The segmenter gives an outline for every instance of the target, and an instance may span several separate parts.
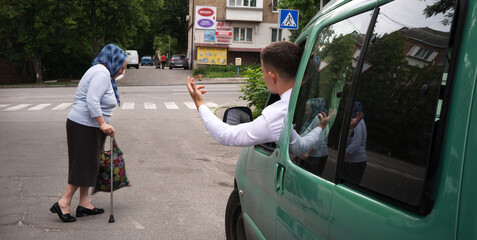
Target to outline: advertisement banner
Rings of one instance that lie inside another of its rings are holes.
[[[215,30],[204,30],[204,41],[211,42],[215,42],[216,38],[215,37]]]
[[[194,29],[216,29],[216,7],[200,6],[196,6],[195,19]]]
[[[231,22],[217,22],[216,29],[215,38],[215,42],[218,44],[231,44],[232,42],[232,26]]]
[[[225,48],[221,48],[201,47],[197,47],[197,63],[200,64],[221,65],[226,65],[227,63],[227,49]]]

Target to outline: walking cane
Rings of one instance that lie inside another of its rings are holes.
[[[114,223],[115,221],[113,213],[113,193],[114,177],[113,175],[114,161],[113,157],[114,149],[113,145],[114,137],[113,135],[110,135],[110,177],[110,214],[109,223]]]

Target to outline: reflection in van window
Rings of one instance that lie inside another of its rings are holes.
[[[302,137],[316,127],[319,122],[317,115],[322,111],[331,117],[327,126],[323,131],[317,144],[304,154],[296,155],[290,150],[292,161],[296,164],[316,175],[332,181],[335,177],[339,136],[350,85],[359,54],[371,17],[371,12],[366,12],[324,28],[318,36],[313,47],[302,82],[294,116],[295,129]]]
[[[356,96],[353,101],[360,101],[364,108],[367,133],[366,149],[367,163],[360,185],[373,191],[414,206],[419,205],[424,187],[426,174],[426,169],[430,156],[433,131],[438,123],[438,99],[446,63],[446,51],[449,40],[453,8],[446,9],[443,13],[433,13],[429,7],[434,1],[397,0],[381,7],[374,30],[374,40],[366,53],[365,62],[358,83]],[[353,182],[348,176],[340,176],[345,180]]]

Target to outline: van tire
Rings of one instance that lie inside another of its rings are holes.
[[[246,239],[246,236],[244,224],[239,195],[237,190],[235,188],[230,195],[227,204],[225,217],[226,239],[229,240],[239,240]]]

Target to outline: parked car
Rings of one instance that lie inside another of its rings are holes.
[[[138,52],[135,50],[126,50],[128,65],[127,63],[127,68],[131,67],[135,67],[137,70],[139,67],[139,61]]]
[[[279,142],[246,147],[241,152],[236,165],[234,189],[230,195],[226,209],[225,224],[227,239],[310,239],[407,239],[477,239],[477,193],[475,185],[477,181],[477,59],[477,28],[475,24],[477,13],[477,1],[427,1],[401,0],[389,1],[348,0],[330,2],[318,13],[297,38],[296,42],[304,49]],[[300,134],[305,134],[316,116],[313,105],[320,106],[331,118],[310,155],[300,153],[289,147],[290,133],[293,128]],[[350,121],[356,111],[364,113],[361,130],[350,129]],[[358,143],[360,158],[351,148],[357,134],[361,139]],[[267,104],[272,104],[279,96],[271,95]]]
[[[178,68],[190,69],[189,68],[188,58],[184,55],[180,54],[176,54],[172,56],[172,57],[169,61],[169,69]]]
[[[153,64],[152,57],[150,56],[143,56],[141,59],[141,65],[149,65],[153,66]]]

